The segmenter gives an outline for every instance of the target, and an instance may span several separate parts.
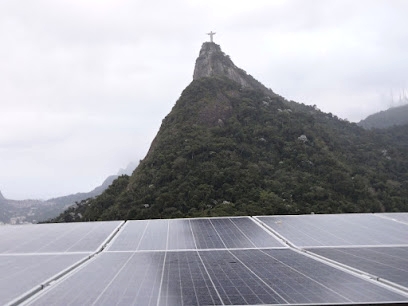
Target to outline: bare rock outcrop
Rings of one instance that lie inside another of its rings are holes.
[[[244,71],[236,66],[232,61],[229,56],[222,52],[220,46],[212,42],[205,42],[202,46],[198,57],[196,61],[193,77],[194,80],[205,77],[225,77],[239,83],[242,87],[259,90],[270,96],[275,96],[272,90],[267,88]]]

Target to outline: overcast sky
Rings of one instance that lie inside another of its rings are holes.
[[[91,190],[131,161],[137,162],[144,157],[163,119],[167,115],[185,87],[191,82],[195,61],[202,43],[208,39],[205,33],[215,31],[214,39],[236,64],[277,93],[291,100],[308,104],[315,104],[322,110],[352,121],[358,121],[370,114],[388,108],[403,89],[408,90],[408,0],[295,0],[291,1],[231,0],[150,0],[0,0],[0,191],[8,199],[47,198]]]

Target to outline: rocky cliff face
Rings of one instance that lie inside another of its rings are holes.
[[[264,93],[270,96],[275,96],[272,90],[267,88],[244,71],[236,66],[232,61],[229,56],[222,52],[220,46],[212,42],[205,42],[202,46],[198,57],[196,61],[193,77],[193,81],[205,77],[225,77],[239,84],[243,87],[250,89],[260,90]]]

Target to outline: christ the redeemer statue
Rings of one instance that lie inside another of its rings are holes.
[[[210,31],[212,32],[206,34],[210,36],[210,41],[213,42],[213,36],[217,33]]]

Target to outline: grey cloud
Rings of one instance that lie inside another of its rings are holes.
[[[150,37],[154,37],[164,40],[172,40],[184,37],[186,32],[194,33],[185,26],[193,24],[203,17],[201,12],[197,10],[191,10],[181,18],[179,14],[188,9],[189,5],[186,5],[180,1],[157,1],[153,2],[143,1],[104,1],[100,2],[88,1],[22,1],[11,3],[3,9],[7,14],[8,18],[15,27],[29,29],[30,34],[44,42],[51,44],[57,43],[71,46],[82,45],[96,45],[101,47],[113,44],[138,44]],[[185,6],[184,10],[180,10],[181,5]]]
[[[91,189],[129,162],[143,158],[165,115],[169,112],[184,88],[191,82],[195,59],[208,31],[216,31],[215,40],[236,64],[283,96],[301,102],[318,105],[322,110],[356,121],[364,116],[388,106],[383,94],[406,87],[408,22],[405,17],[408,6],[407,1],[389,0],[352,1],[348,0],[238,1],[192,0],[163,1],[37,0],[0,1],[0,39],[5,47],[0,50],[0,187],[3,194],[18,197],[47,197]]]

